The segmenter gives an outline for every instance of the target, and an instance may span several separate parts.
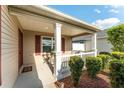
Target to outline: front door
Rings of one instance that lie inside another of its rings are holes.
[[[18,65],[19,71],[23,63],[23,34],[20,30],[19,28],[19,64]]]

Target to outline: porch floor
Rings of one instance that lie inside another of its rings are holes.
[[[36,59],[35,62],[36,63],[32,65],[33,69],[31,72],[21,73],[14,85],[13,87],[16,88],[55,88],[54,81],[55,83],[55,79],[47,64],[43,62],[42,61],[40,56],[38,56],[34,59]]]
[[[31,66],[33,67],[33,71],[20,74],[13,87],[16,88],[43,88],[43,86],[42,81],[38,78],[35,66]]]
[[[36,68],[33,66],[32,65],[33,69],[31,72],[28,72],[20,74],[13,87],[16,88],[42,88],[43,87],[42,82],[43,81],[39,80],[36,72]]]

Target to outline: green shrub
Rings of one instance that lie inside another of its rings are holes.
[[[84,65],[84,62],[81,57],[77,56],[73,56],[72,58],[71,56],[69,63],[71,74],[75,88],[78,84],[79,80],[82,73],[82,69]]]
[[[114,59],[114,60],[110,62],[110,78],[112,87],[118,88],[116,87],[120,88],[124,87],[124,60],[120,60]]]
[[[88,73],[91,78],[95,78],[97,73],[101,70],[102,63],[102,59],[98,57],[86,57],[86,65]]]
[[[109,55],[101,54],[97,56],[102,59],[102,69],[105,69],[106,67],[106,65],[109,61],[111,57]]]
[[[113,57],[117,59],[124,59],[124,52],[112,52],[112,57]]]
[[[102,54],[111,56],[111,53],[107,52],[101,52],[98,54]]]

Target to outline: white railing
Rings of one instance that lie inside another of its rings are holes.
[[[61,59],[62,65],[61,63],[61,68],[64,69],[69,67],[68,64],[68,63],[70,59],[70,57],[75,56],[79,56],[83,58],[88,55],[91,55],[95,53],[94,51],[90,52],[83,52],[75,54],[63,54],[61,55]]]
[[[81,56],[90,54],[94,54],[94,50],[93,52],[87,52],[74,54],[62,54],[61,56],[62,58],[67,57],[77,56]]]
[[[60,73],[62,78],[63,78],[70,75],[70,69],[68,63],[71,57],[74,56],[81,56],[79,57],[84,58],[83,61],[84,59],[85,61],[85,56],[90,55],[94,55],[95,52],[94,51],[88,52],[81,52],[77,53],[79,52],[76,52],[72,51],[74,52],[69,51],[65,51],[65,52],[58,56],[61,57],[61,67],[60,68],[62,69],[59,69],[59,75]],[[56,56],[51,56],[50,53],[42,53],[42,57],[43,57],[45,62],[49,64],[48,65],[53,73],[54,73],[56,69],[55,65],[56,66],[55,58],[54,57]]]
[[[61,59],[61,67],[60,68],[62,69],[59,69],[59,74],[61,79],[66,77],[70,75],[71,74],[70,69],[68,63],[71,57],[74,56],[80,56],[81,58],[86,58],[84,57],[88,55],[92,55],[96,52],[93,51],[92,52],[88,52],[74,53],[76,54],[72,53],[72,55],[70,51],[70,54],[66,52],[67,53],[63,53],[60,55]],[[85,60],[86,59],[84,59],[84,60]],[[84,68],[85,68],[85,67],[84,66]]]

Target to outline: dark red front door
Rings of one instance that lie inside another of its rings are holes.
[[[23,34],[20,30],[19,28],[19,65],[18,63],[19,67],[19,70],[22,65],[23,63]]]
[[[35,55],[40,55],[41,51],[41,36],[39,35],[35,35]]]

